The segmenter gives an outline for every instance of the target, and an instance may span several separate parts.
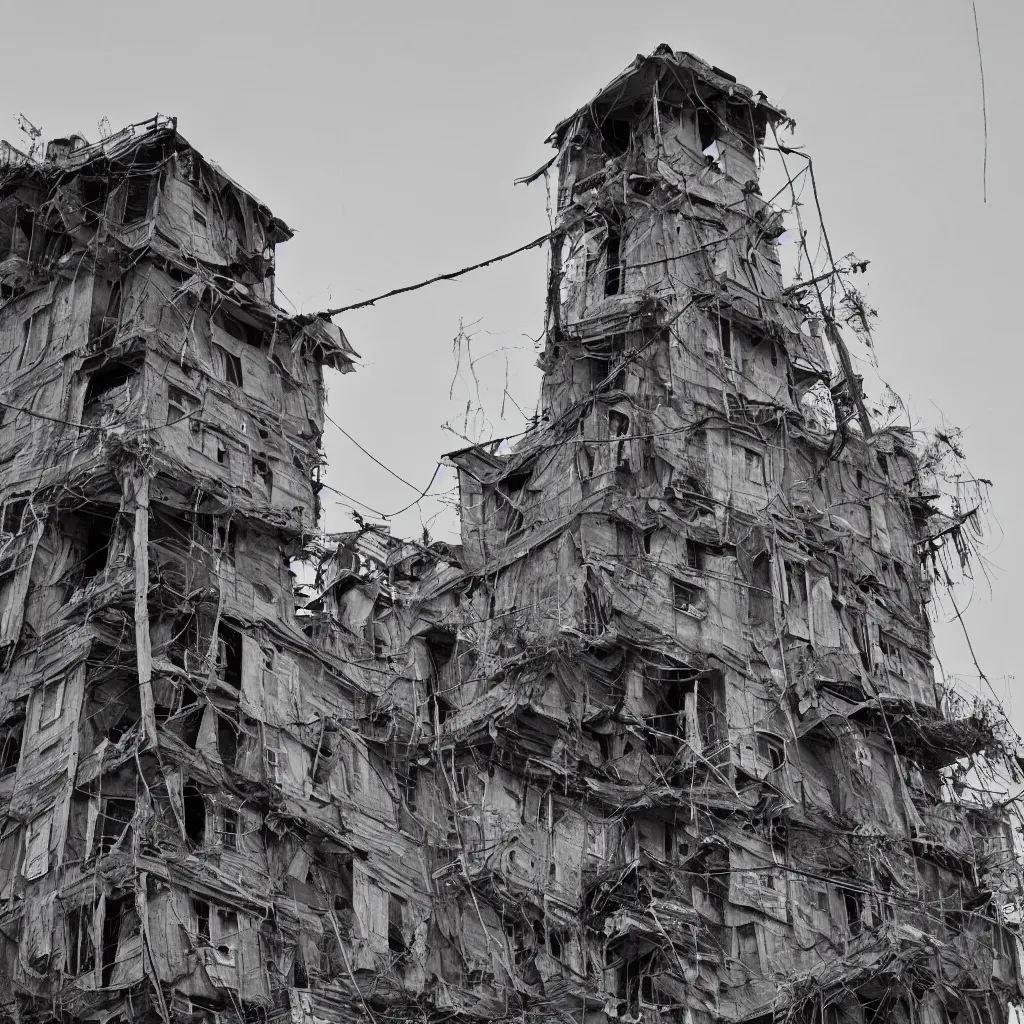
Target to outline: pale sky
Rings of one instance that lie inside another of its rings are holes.
[[[547,230],[544,187],[511,184],[548,159],[547,133],[634,58],[663,42],[695,53],[767,95],[797,120],[796,142],[813,154],[825,219],[834,250],[872,260],[864,289],[880,316],[875,336],[882,374],[913,408],[919,426],[960,425],[973,472],[995,482],[989,552],[993,579],[958,595],[980,664],[1024,731],[1024,680],[1014,638],[1024,619],[1024,600],[1013,579],[1024,575],[1024,483],[1013,425],[1023,362],[1014,315],[1024,202],[1012,176],[1024,157],[1017,98],[1024,5],[1003,0],[977,0],[987,88],[988,203],[982,203],[983,117],[971,0],[830,0],[732,0],[730,4],[572,2],[307,3],[56,3],[6,5],[0,37],[0,137],[20,143],[14,116],[22,112],[50,138],[77,131],[94,140],[102,117],[115,129],[158,112],[176,116],[181,134],[264,201],[298,232],[279,252],[279,299],[307,312],[352,302],[513,249]],[[546,259],[538,250],[490,268],[337,319],[364,360],[358,373],[329,379],[329,415],[377,458],[414,485],[414,490],[385,472],[331,426],[325,436],[330,484],[371,508],[390,513],[408,504],[429,481],[439,454],[466,445],[460,435],[471,394],[465,352],[454,388],[453,337],[469,323],[485,418],[470,418],[472,440],[518,431],[523,421],[510,400],[501,419],[506,365],[510,398],[529,414],[537,397],[534,343],[542,328]],[[936,641],[945,672],[978,678],[958,625],[939,615]],[[396,520],[395,532],[420,533],[421,519],[443,538],[450,515],[429,498]],[[328,529],[347,529],[346,502],[325,491]]]

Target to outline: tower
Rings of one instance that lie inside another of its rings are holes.
[[[0,1012],[5,1020],[213,1020],[221,1010],[272,1005],[292,982],[296,915],[302,908],[287,826],[305,815],[336,831],[337,814],[283,803],[291,784],[282,722],[297,740],[305,725],[288,706],[316,711],[345,699],[341,685],[321,682],[333,670],[312,654],[296,614],[290,563],[304,554],[317,526],[324,367],[351,370],[355,354],[337,327],[314,317],[287,315],[274,304],[274,247],[292,234],[268,209],[182,139],[172,119],[157,117],[90,145],[78,137],[51,142],[43,155],[22,154],[5,144],[0,174],[0,495],[2,502],[0,742]],[[343,889],[342,857],[325,866]]]
[[[485,445],[450,455],[459,472],[465,580],[456,654],[446,659],[438,756],[452,758],[459,854],[449,877],[465,918],[475,914],[506,951],[506,968],[523,1011],[592,1020],[967,1020],[1003,1021],[1020,988],[1016,933],[1006,902],[1020,889],[1006,812],[967,798],[955,779],[1013,752],[998,715],[958,702],[934,678],[929,617],[929,563],[942,534],[964,524],[936,511],[910,430],[872,421],[833,310],[804,300],[813,286],[784,287],[777,250],[784,218],[759,192],[759,161],[786,114],[727,74],[692,56],[662,47],[634,63],[556,129],[557,215],[550,262],[541,423],[509,452]]]

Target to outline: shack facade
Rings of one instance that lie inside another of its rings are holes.
[[[317,530],[324,366],[349,371],[356,356],[338,328],[321,318],[288,316],[273,303],[274,248],[290,231],[159,118],[89,147],[76,138],[53,144],[42,160],[5,149],[0,174],[0,496],[3,500],[0,593],[0,1012],[17,1021],[574,1021],[1003,1024],[1022,987],[1013,912],[1020,879],[1008,813],[967,783],[979,764],[1017,771],[1008,731],[994,708],[957,699],[935,679],[928,612],[935,554],[965,523],[940,511],[917,438],[871,420],[836,321],[783,282],[776,246],[783,218],[758,190],[759,156],[786,114],[715,67],[664,46],[640,59],[555,130],[558,216],[551,249],[540,419],[513,448],[494,443],[449,454],[460,480],[461,545],[401,541],[379,525],[325,538]],[[293,562],[317,564],[315,590],[296,601]]]

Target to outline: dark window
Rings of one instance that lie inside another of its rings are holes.
[[[233,767],[237,758],[238,738],[238,732],[236,723],[224,713],[220,712],[217,716],[217,734],[218,750],[222,763],[228,767]]]
[[[100,855],[104,855],[121,842],[135,813],[135,801],[128,799],[110,798],[105,801],[102,817],[99,850]]]
[[[621,252],[622,238],[618,225],[609,223],[606,241],[606,258],[605,295],[610,296],[620,293],[622,285],[622,275]]]
[[[415,765],[410,765],[403,771],[396,771],[396,779],[404,802],[410,811],[415,812],[416,808],[416,794],[418,770]]]
[[[75,976],[91,971],[95,968],[94,918],[95,908],[89,904],[72,909],[68,912],[66,920],[67,932],[67,970],[70,975]]]
[[[173,385],[168,386],[168,409],[166,422],[170,424],[189,417],[199,408],[200,404],[198,397],[183,389]]]
[[[511,538],[517,534],[523,529],[524,523],[523,502],[524,494],[529,477],[529,473],[511,475],[498,483],[496,490],[496,506],[502,518],[501,524],[507,537]]]
[[[102,960],[101,985],[106,988],[110,986],[116,963],[122,937],[122,926],[124,919],[130,915],[135,918],[135,927],[138,928],[138,920],[135,908],[135,895],[133,893],[118,898],[106,897],[102,934]]]
[[[102,366],[89,376],[83,407],[87,408],[105,395],[137,379],[141,366],[141,361],[116,361]]]
[[[252,464],[253,474],[262,480],[268,495],[272,492],[273,473],[266,457],[253,457]]]
[[[718,321],[719,335],[722,354],[727,359],[732,359],[732,328],[731,321],[727,318],[719,316]]]
[[[24,728],[24,720],[20,719],[6,724],[0,731],[0,776],[5,776],[17,770],[19,764]]]
[[[217,529],[219,544],[222,557],[232,561],[235,556],[237,544],[237,528],[236,524],[233,520],[224,525],[219,525]]]
[[[82,562],[82,571],[83,581],[91,579],[100,574],[106,567],[109,555],[109,547],[113,530],[114,518],[97,514],[93,514],[88,516],[88,531],[85,538],[84,555]]]
[[[611,156],[618,156],[624,154],[629,147],[631,139],[631,126],[629,120],[605,117],[599,125],[605,153]]]
[[[149,208],[150,186],[150,176],[129,178],[127,183],[122,223],[126,225],[137,223],[146,219]]]
[[[61,679],[44,684],[42,691],[40,704],[39,727],[42,728],[56,720],[63,712],[63,699],[64,681]]]
[[[745,924],[736,928],[737,942],[737,959],[753,974],[761,974],[761,969],[756,928],[755,924]]]
[[[718,137],[718,119],[711,110],[705,107],[697,109],[697,124],[700,148],[702,152],[706,151]]]
[[[198,788],[193,784],[187,784],[183,789],[183,805],[185,830],[187,838],[197,845],[201,845],[204,839],[206,823],[206,808],[204,799]]]
[[[218,628],[218,647],[217,674],[219,679],[236,689],[241,686],[242,656],[242,638],[240,633],[236,630],[222,622]]]
[[[862,916],[862,894],[850,889],[842,889],[843,897],[847,918],[849,934],[852,938],[860,934],[863,925]]]
[[[206,901],[193,898],[192,903],[193,909],[196,919],[196,931],[199,938],[209,943],[211,937],[210,928],[210,904]]]
[[[28,502],[27,498],[9,499],[3,506],[2,531],[7,534],[18,534],[22,529]]]
[[[405,954],[407,947],[403,931],[406,901],[392,893],[388,894],[388,947],[394,954]]]
[[[673,581],[673,602],[675,610],[682,612],[691,613],[699,611],[703,596],[700,589],[680,581]]]

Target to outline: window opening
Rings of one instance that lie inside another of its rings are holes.
[[[0,740],[0,776],[6,776],[17,770],[20,758],[24,729],[24,718],[6,724],[2,733],[2,740]]]
[[[613,222],[609,222],[605,245],[606,253],[606,270],[604,291],[606,296],[618,295],[622,287],[622,238],[619,226]]]
[[[407,952],[407,945],[403,931],[406,901],[392,893],[388,893],[388,945],[390,951],[401,956]]]
[[[730,319],[719,315],[718,320],[718,327],[721,351],[726,360],[731,360],[732,356],[732,325]]]
[[[129,799],[115,798],[110,798],[105,801],[102,817],[99,851],[100,855],[105,855],[121,842],[125,836],[135,813],[135,802]]]
[[[610,156],[620,156],[628,150],[631,140],[631,125],[629,120],[606,117],[600,123],[599,127],[605,153]]]
[[[239,631],[222,622],[218,627],[218,643],[217,674],[218,678],[233,688],[238,689],[241,684],[242,662],[242,637]]]
[[[765,476],[764,457],[760,452],[744,448],[744,456],[746,479],[749,481],[763,486],[766,480]]]
[[[45,684],[42,690],[40,705],[39,727],[42,728],[56,721],[61,715],[63,708],[63,697],[64,683],[62,679]]]
[[[174,385],[168,385],[168,409],[166,423],[171,424],[180,420],[190,418],[200,406],[200,401],[198,397],[183,389]]]
[[[197,845],[202,845],[204,839],[206,823],[206,808],[204,799],[199,789],[194,784],[190,783],[183,787],[183,807],[185,831],[187,838]]]
[[[13,498],[4,503],[2,521],[2,533],[15,535],[20,533],[24,525],[25,515],[28,505],[28,498]]]
[[[88,904],[74,908],[68,912],[66,920],[67,938],[67,967],[69,975],[76,976],[95,970],[94,914],[96,909]]]
[[[238,850],[239,822],[239,817],[238,812],[232,809],[224,809],[223,814],[223,824],[221,836],[222,843],[225,849]]]
[[[123,938],[124,924],[134,925],[137,934],[139,924],[135,908],[135,894],[129,894],[119,898],[106,897],[102,936],[102,960],[101,983],[102,987],[109,987],[117,961],[117,954]]]
[[[700,611],[702,592],[696,587],[675,579],[672,583],[673,589],[673,604],[676,611],[691,614]]]
[[[194,899],[192,901],[193,912],[196,919],[196,933],[199,939],[209,943],[211,937],[210,924],[210,905],[206,900]]]
[[[144,221],[148,215],[150,191],[150,176],[129,177],[127,181],[122,222],[125,226]]]
[[[706,154],[708,150],[718,138],[719,127],[717,119],[712,110],[702,106],[697,109],[697,125],[700,149],[702,153]]]

